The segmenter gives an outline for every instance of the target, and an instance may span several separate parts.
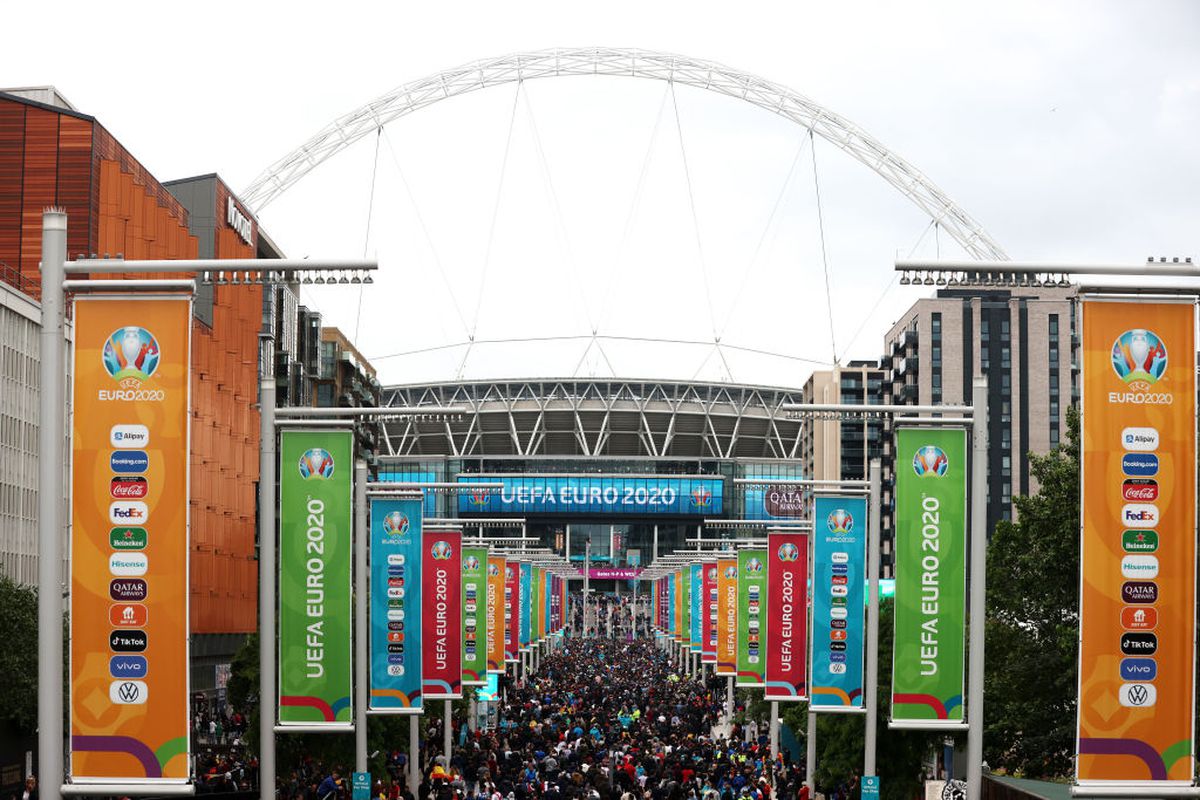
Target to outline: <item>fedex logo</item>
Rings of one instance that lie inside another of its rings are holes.
[[[145,502],[135,501],[118,501],[111,503],[109,511],[110,522],[115,525],[144,522],[148,520],[148,507]]]
[[[1159,511],[1156,505],[1144,503],[1128,503],[1122,507],[1121,518],[1124,524],[1130,528],[1155,528],[1159,519]]]

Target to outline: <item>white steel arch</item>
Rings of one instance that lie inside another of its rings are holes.
[[[241,194],[242,199],[258,212],[319,164],[381,126],[438,101],[480,89],[534,78],[592,75],[636,77],[670,81],[741,99],[798,123],[871,168],[947,232],[975,259],[1008,260],[1006,252],[979,224],[921,172],[850,121],[785,86],[711,62],[678,55],[634,49],[580,48],[513,54],[472,63],[405,84],[328,124],[312,138],[268,167]]]

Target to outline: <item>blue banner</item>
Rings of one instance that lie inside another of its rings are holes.
[[[811,704],[814,710],[859,710],[863,708],[863,689],[865,570],[867,527],[867,500],[860,496],[816,496],[814,502],[811,662]]]
[[[370,583],[370,710],[396,713],[421,713],[423,705],[421,694],[422,673],[421,650],[421,571],[422,499],[377,498],[370,501],[370,548],[371,560]]]
[[[552,513],[557,514],[692,515],[710,516],[723,513],[724,481],[719,478],[626,478],[618,476],[579,476],[563,477],[541,476],[495,476],[484,473],[458,475],[459,482],[501,482],[503,489],[468,492],[459,495],[459,513],[518,514]]]
[[[519,578],[519,621],[518,642],[521,649],[529,649],[531,641],[531,613],[532,609],[531,598],[532,564],[521,562]]]
[[[689,596],[690,614],[689,618],[690,624],[690,652],[695,653],[701,653],[703,644],[702,627],[704,611],[703,600],[703,565],[697,563],[690,565],[689,576],[690,583]]]

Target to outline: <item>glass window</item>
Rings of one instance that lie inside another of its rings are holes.
[[[1001,319],[1001,333],[1002,337],[1007,338],[1010,332],[1010,321],[1007,319]]]
[[[933,313],[931,320],[932,332],[935,334],[940,334],[942,329],[942,317],[941,313]]]
[[[942,350],[940,346],[936,345],[931,348],[931,356],[934,363],[940,363],[942,358]]]
[[[1049,333],[1053,336],[1057,336],[1059,331],[1059,323],[1057,314],[1051,314],[1049,317]]]

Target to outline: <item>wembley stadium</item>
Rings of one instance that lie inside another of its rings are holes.
[[[778,387],[713,383],[614,380],[549,379],[516,381],[473,381],[391,386],[383,389],[383,405],[411,409],[456,407],[464,412],[453,419],[409,417],[383,423],[378,471],[382,480],[501,483],[504,489],[480,492],[430,496],[426,516],[457,519],[486,528],[518,527],[557,553],[581,562],[589,543],[593,576],[602,580],[597,589],[618,589],[617,583],[602,576],[631,577],[660,554],[682,547],[697,535],[718,538],[731,527],[785,521],[793,512],[767,500],[764,485],[742,484],[743,480],[777,480],[783,484],[800,478],[801,422],[782,411],[785,404],[801,402],[801,390]]]

